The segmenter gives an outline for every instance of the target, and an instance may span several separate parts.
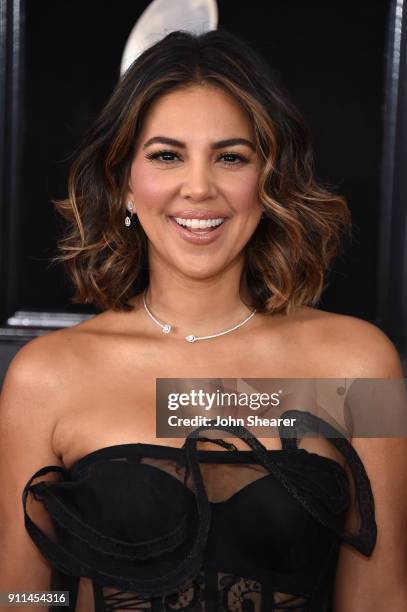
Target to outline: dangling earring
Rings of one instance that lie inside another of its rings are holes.
[[[129,201],[127,204],[127,208],[130,212],[130,217],[127,215],[126,214],[125,221],[125,226],[128,227],[131,225],[131,220],[133,216],[133,212],[134,206],[133,202]]]

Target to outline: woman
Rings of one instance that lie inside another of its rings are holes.
[[[278,439],[257,437],[229,427],[215,443],[198,430],[200,439],[155,438],[155,378],[247,377],[252,378],[402,378],[399,357],[389,340],[371,323],[314,309],[324,285],[324,276],[350,222],[345,202],[316,183],[313,176],[309,139],[301,118],[278,87],[263,61],[235,37],[218,31],[196,36],[176,31],[149,49],[131,66],[88,135],[71,173],[69,198],[58,206],[71,225],[60,245],[61,255],[76,286],[76,301],[96,304],[104,311],[88,321],[32,341],[17,354],[8,371],[1,399],[1,523],[1,591],[38,591],[52,586],[71,591],[70,610],[278,610],[354,612],[407,609],[406,573],[407,449],[405,440],[333,438]],[[316,422],[307,417],[302,424],[311,431]],[[19,498],[24,488],[25,524]]]

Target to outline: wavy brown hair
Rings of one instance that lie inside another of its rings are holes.
[[[178,31],[170,34],[148,49],[130,66],[87,135],[70,173],[68,198],[54,204],[68,222],[68,230],[58,243],[59,253],[53,261],[62,261],[76,288],[73,303],[92,303],[101,309],[132,310],[129,299],[143,291],[149,284],[147,238],[135,214],[133,231],[124,228],[125,200],[131,164],[143,120],[153,101],[169,92],[196,84],[209,84],[220,87],[234,97],[246,112],[254,128],[256,147],[262,162],[258,185],[258,197],[264,209],[264,216],[246,246],[242,280],[249,291],[252,306],[262,313],[287,312],[300,305],[315,305],[320,298],[330,264],[339,251],[342,235],[350,230],[350,216],[345,200],[329,191],[315,180],[309,132],[302,117],[288,99],[267,64],[247,45],[229,33],[217,30],[199,35]]]

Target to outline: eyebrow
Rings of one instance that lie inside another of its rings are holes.
[[[247,139],[243,138],[230,138],[212,143],[211,148],[216,150],[219,149],[239,145],[244,145],[250,147],[255,153],[256,149],[254,143]],[[165,144],[173,146],[180,148],[186,148],[186,144],[178,140],[170,138],[163,136],[156,136],[151,138],[143,145],[143,149],[144,149],[153,144],[159,143],[160,144]]]

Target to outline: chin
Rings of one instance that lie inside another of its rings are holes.
[[[222,271],[222,268],[218,269],[208,268],[203,269],[187,269],[179,270],[180,273],[187,277],[191,279],[201,280],[205,280],[211,278],[215,276]]]
[[[223,264],[214,265],[214,262],[208,262],[207,265],[198,265],[194,266],[176,265],[174,266],[179,273],[191,279],[204,280],[215,276],[223,271],[226,267],[226,262],[222,265]]]

